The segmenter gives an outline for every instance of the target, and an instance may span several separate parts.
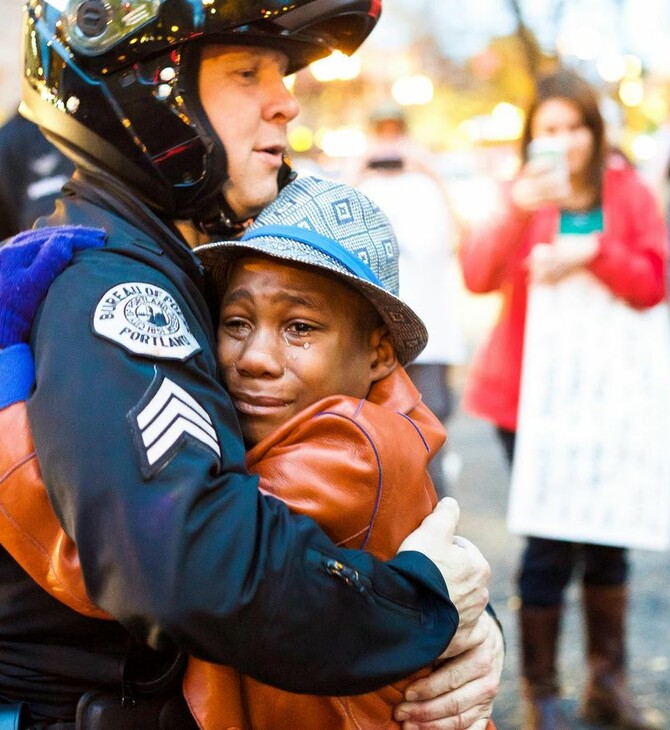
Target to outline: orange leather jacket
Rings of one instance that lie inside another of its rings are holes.
[[[367,400],[335,396],[317,402],[294,417],[247,453],[248,469],[259,474],[261,489],[285,501],[293,511],[313,517],[340,546],[368,550],[383,560],[394,556],[400,543],[436,505],[436,496],[427,469],[428,461],[445,440],[444,428],[421,401],[420,396],[403,369],[399,369],[373,386]],[[231,728],[228,719],[234,713],[220,700],[234,696],[237,687],[247,714],[247,727],[257,730],[292,730],[297,727],[347,729],[401,727],[391,719],[393,709],[401,700],[405,682],[369,694],[351,697],[320,697],[288,693],[239,675],[232,670],[190,659],[185,678],[185,694],[194,715],[203,728]],[[204,673],[209,681],[199,681]]]
[[[373,387],[366,401],[334,395],[302,411],[246,454],[250,470],[259,474],[261,489],[285,501],[293,510],[314,518],[337,544],[366,549],[383,559],[393,557],[401,541],[432,509],[437,500],[426,466],[446,438],[442,426],[421,401],[419,394],[401,367]],[[25,405],[20,402],[0,411],[0,541],[23,568],[49,593],[78,612],[101,618],[109,617],[89,600],[84,587],[76,547],[62,530],[47,498],[34,451]],[[232,730],[238,728],[288,730],[297,727],[322,727],[332,729],[392,728],[400,726],[392,720],[392,708],[401,700],[403,688],[410,680],[368,694],[351,697],[320,697],[290,693],[262,684],[229,668],[190,658],[184,679],[184,695],[201,730]]]

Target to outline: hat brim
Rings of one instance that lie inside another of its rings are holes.
[[[352,273],[336,260],[302,243],[289,238],[259,236],[247,244],[239,241],[224,241],[206,244],[194,250],[218,285],[223,286],[226,280],[227,271],[232,261],[244,255],[263,254],[270,257],[311,266],[335,275],[368,299],[379,313],[387,326],[391,335],[398,360],[403,365],[410,364],[421,352],[428,342],[428,332],[423,322],[407,304],[381,287],[366,281]]]

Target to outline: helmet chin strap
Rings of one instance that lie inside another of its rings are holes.
[[[247,220],[241,221],[237,220],[234,213],[230,207],[222,194],[219,194],[205,210],[201,210],[194,216],[193,220],[197,227],[210,238],[233,239],[238,237],[245,231],[247,224]]]
[[[213,238],[232,239],[237,238],[243,234],[250,222],[250,217],[240,221],[221,192],[207,207],[200,211],[193,217],[193,221],[202,232]],[[279,171],[277,179],[279,191],[296,178],[297,174],[291,166],[289,161],[285,158]]]

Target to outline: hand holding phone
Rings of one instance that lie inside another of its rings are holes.
[[[562,136],[551,136],[547,137],[537,137],[528,144],[528,159],[536,171],[550,174],[560,188],[564,188],[569,185],[569,169],[567,155],[567,139]]]
[[[571,192],[567,156],[567,144],[564,137],[538,137],[531,141],[528,147],[528,162],[524,165],[513,189],[513,199],[518,206],[527,210],[534,210],[547,203],[560,203],[570,196]]]

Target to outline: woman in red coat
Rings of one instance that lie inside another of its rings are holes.
[[[619,297],[635,308],[651,307],[665,297],[666,236],[663,220],[652,195],[623,156],[607,153],[603,121],[595,92],[583,79],[568,71],[560,71],[539,80],[536,98],[528,112],[522,140],[523,167],[515,180],[504,189],[504,210],[488,225],[473,232],[462,245],[461,257],[466,287],[477,293],[500,291],[502,301],[499,317],[490,337],[475,356],[465,387],[464,409],[495,424],[510,462],[514,454],[528,288],[531,282],[552,283],[581,268],[586,268]],[[526,711],[526,728],[567,728],[571,726],[561,711],[555,661],[564,591],[580,559],[588,642],[589,681],[582,701],[582,714],[591,721],[605,721],[622,728],[654,728],[634,701],[625,681],[624,666],[628,567],[626,549],[528,537],[519,574],[523,685]],[[579,246],[553,247],[561,216],[586,215],[604,221],[601,232],[580,236]],[[563,170],[546,157],[530,157],[529,147],[539,137],[565,149]]]

